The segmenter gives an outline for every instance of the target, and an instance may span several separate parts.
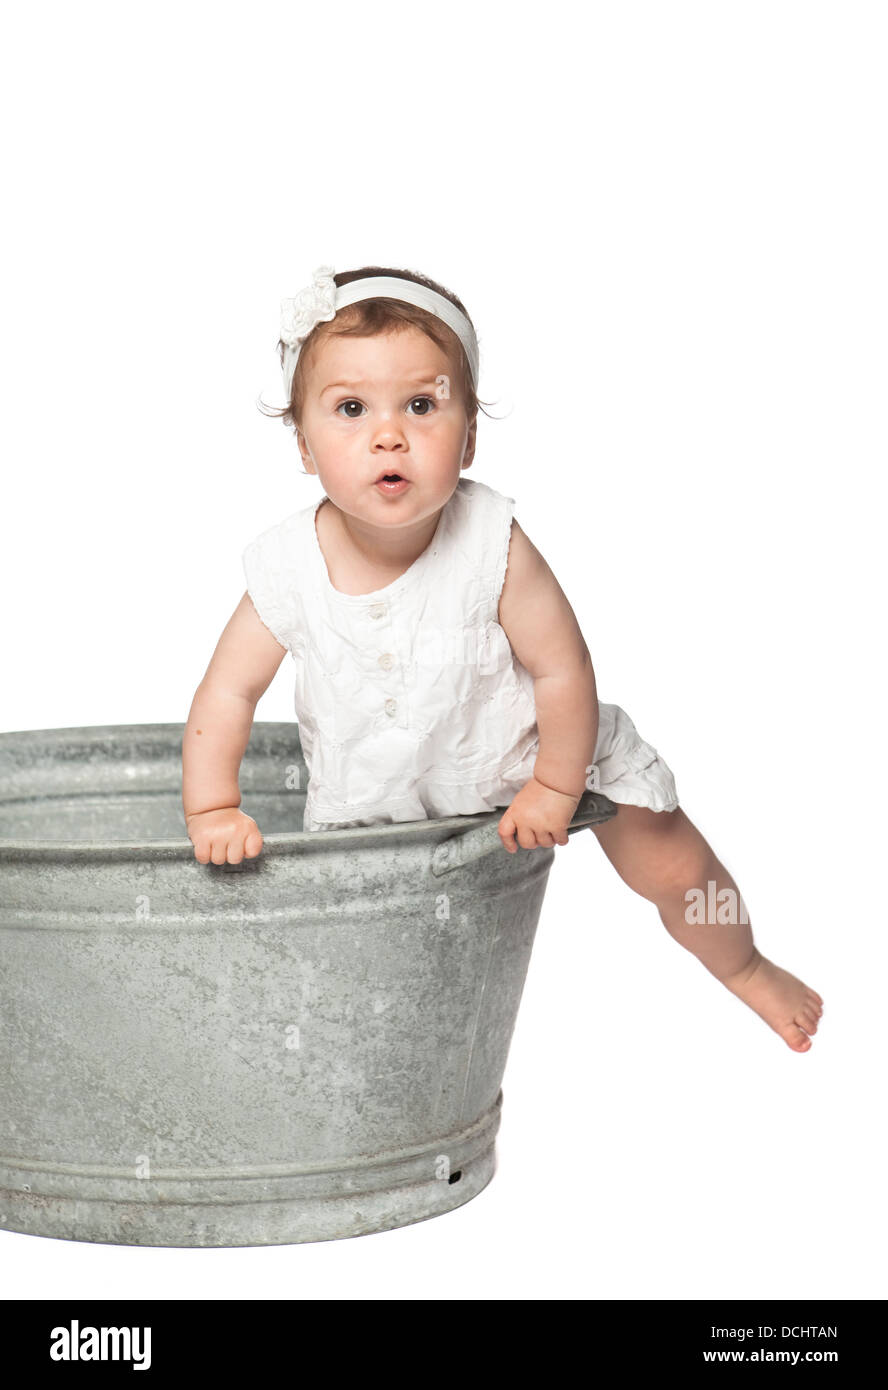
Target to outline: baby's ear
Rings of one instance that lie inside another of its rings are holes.
[[[312,474],[317,473],[309,452],[305,437],[300,429],[296,426],[297,443],[304,467],[305,471]]]

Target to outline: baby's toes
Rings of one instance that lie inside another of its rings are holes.
[[[818,1011],[808,1006],[803,1006],[796,1021],[810,1034],[815,1033],[817,1029],[819,1020]]]
[[[803,1029],[794,1021],[781,1026],[778,1030],[780,1034],[792,1049],[801,1052],[808,1050],[811,1046],[811,1041]]]

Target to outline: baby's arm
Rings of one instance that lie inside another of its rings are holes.
[[[203,679],[197,688],[183,735],[183,804],[187,830],[200,863],[236,863],[259,854],[263,838],[254,820],[238,809],[241,798],[238,782],[240,764],[249,739],[256,705],[271,681],[287,651],[258,617],[248,592],[244,594],[221,635]]]
[[[594,758],[598,734],[598,696],[590,654],[570,604],[549,567],[518,524],[513,520],[507,570],[499,604],[499,620],[518,659],[534,679],[534,696],[539,734],[539,749],[532,778],[513,801],[499,824],[500,834],[506,848],[515,852],[515,835],[523,849],[567,843],[567,827],[586,785],[587,771]]]

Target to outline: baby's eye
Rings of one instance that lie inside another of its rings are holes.
[[[356,406],[362,411],[364,408],[361,402],[355,399],[350,399],[340,403],[336,408],[337,413],[342,411],[343,407]],[[345,418],[354,419],[360,418],[360,413],[347,413]]]
[[[434,400],[427,396],[417,396],[410,402],[411,406],[417,402],[423,403],[432,408],[418,412],[419,417],[424,417],[431,413],[436,408]]]

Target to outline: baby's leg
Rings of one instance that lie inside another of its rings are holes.
[[[698,830],[679,807],[669,813],[621,804],[614,819],[592,828],[605,853],[626,883],[642,896],[655,903],[666,928],[679,943],[696,956],[713,975],[754,1010],[797,1052],[809,1050],[822,1011],[823,999],[793,975],[762,956],[755,945],[737,885]],[[725,889],[733,890],[736,911],[731,911],[731,898],[719,897]]]

